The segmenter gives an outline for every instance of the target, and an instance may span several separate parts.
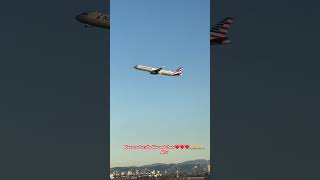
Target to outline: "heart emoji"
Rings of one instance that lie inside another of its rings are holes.
[[[175,145],[176,149],[179,149],[180,146],[179,145]]]
[[[185,148],[188,149],[189,149],[190,146],[189,145],[185,145]]]
[[[180,145],[180,148],[183,149],[184,149],[184,145]]]

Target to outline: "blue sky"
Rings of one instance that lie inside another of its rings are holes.
[[[111,114],[110,130],[111,136],[111,167],[117,166],[140,165],[155,163],[172,163],[201,158],[209,159],[210,123],[210,51],[209,40],[210,18],[210,0],[164,0],[160,1],[140,0],[117,0],[111,2],[110,59],[111,92],[110,96]],[[153,144],[157,145],[170,144],[203,144],[207,150],[171,151],[166,155],[160,155],[159,151],[127,150],[122,149],[124,144],[135,145]],[[136,64],[156,67],[165,66],[165,69],[174,70],[181,66],[185,68],[182,77],[154,76],[132,68]]]

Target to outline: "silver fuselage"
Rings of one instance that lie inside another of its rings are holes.
[[[158,69],[156,68],[149,67],[147,66],[137,65],[133,67],[136,68],[134,69],[145,71],[150,73],[151,74],[157,74],[171,76],[177,76],[181,74],[177,74],[173,71],[166,70],[162,69],[155,73],[154,72]]]
[[[105,13],[97,11],[87,11],[89,12],[85,12],[76,16],[76,19],[82,23],[85,24],[86,27],[90,26],[94,26],[99,27],[110,29],[110,16]]]

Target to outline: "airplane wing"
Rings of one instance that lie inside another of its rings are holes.
[[[162,66],[161,68],[155,69],[151,72],[157,74],[164,68]]]

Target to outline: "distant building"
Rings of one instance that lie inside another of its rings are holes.
[[[195,175],[198,174],[198,166],[194,166],[192,169],[192,173]]]

